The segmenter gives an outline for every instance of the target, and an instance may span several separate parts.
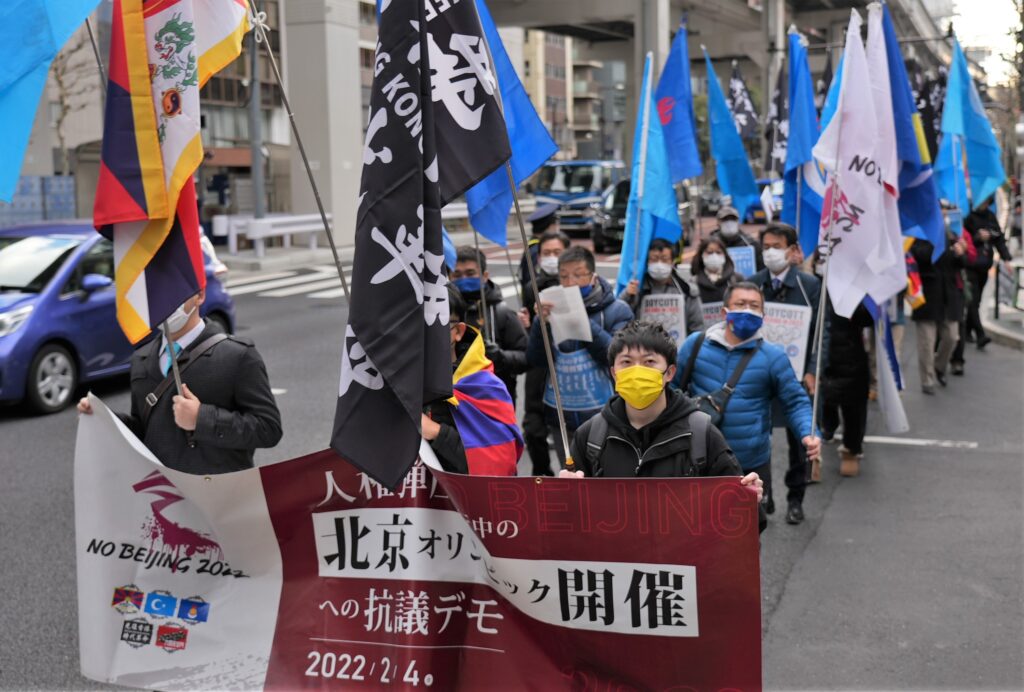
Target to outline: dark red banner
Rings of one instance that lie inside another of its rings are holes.
[[[394,494],[327,452],[260,469],[264,490],[281,551],[284,581],[266,685],[270,689],[323,688],[665,690],[755,690],[761,687],[760,586],[756,497],[735,478],[695,479],[609,479],[493,478],[450,475],[417,464]]]

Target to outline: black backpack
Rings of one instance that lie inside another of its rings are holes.
[[[702,411],[696,410],[688,414],[687,421],[690,428],[691,437],[689,453],[691,462],[696,469],[698,476],[702,474],[707,465],[707,435],[710,424],[710,417]],[[603,415],[599,413],[591,419],[584,453],[592,470],[600,467],[599,460],[608,438],[608,424]]]

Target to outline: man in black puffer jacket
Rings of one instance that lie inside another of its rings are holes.
[[[686,395],[668,386],[675,374],[676,344],[658,323],[633,322],[613,337],[608,355],[616,385],[616,394],[598,414],[580,426],[573,437],[571,454],[579,470],[573,472],[562,470],[560,477],[691,477],[742,476],[740,464],[721,433]],[[756,492],[762,529],[766,522],[760,503],[764,485],[756,473],[748,473],[740,482]]]
[[[465,323],[479,330],[483,336],[487,356],[494,364],[495,375],[505,383],[514,404],[516,400],[518,375],[527,370],[526,350],[527,344],[527,334],[515,311],[504,302],[501,289],[490,280],[484,255],[471,246],[458,248],[455,267],[450,274],[451,281],[460,292],[467,305]]]

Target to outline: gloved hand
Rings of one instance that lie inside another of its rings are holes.
[[[496,368],[501,367],[504,363],[504,356],[499,346],[494,341],[485,340],[485,354],[487,358],[493,362]]]

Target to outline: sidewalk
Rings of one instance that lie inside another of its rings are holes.
[[[995,343],[1024,352],[1024,311],[1002,302],[998,307],[998,319],[995,301],[995,289],[999,276],[991,276],[986,286],[982,300],[982,322],[985,330]],[[1004,302],[1008,299],[1004,296],[999,296]]]

